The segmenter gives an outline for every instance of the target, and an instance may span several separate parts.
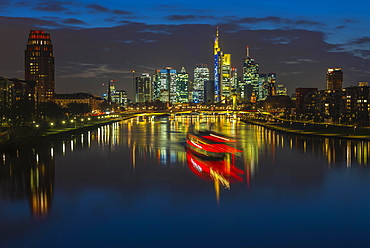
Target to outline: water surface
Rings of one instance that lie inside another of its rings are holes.
[[[172,118],[162,118],[140,117],[102,127],[95,131],[73,136],[69,139],[57,140],[36,148],[2,155],[0,166],[0,247],[368,247],[370,239],[369,214],[370,205],[369,142],[282,134],[226,117],[183,116]],[[232,145],[243,152],[231,157],[226,164],[212,164],[186,152],[184,148],[186,133],[190,126],[199,129],[210,129],[231,135],[237,142]],[[214,167],[211,173],[199,173],[199,165]],[[225,176],[223,169],[226,165],[238,172],[233,175]]]

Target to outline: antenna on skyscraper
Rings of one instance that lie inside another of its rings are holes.
[[[246,57],[249,57],[249,46],[246,46]]]

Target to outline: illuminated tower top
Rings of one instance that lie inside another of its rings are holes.
[[[343,75],[341,68],[329,68],[327,69],[326,80],[327,86],[327,90],[335,90],[342,89]]]
[[[217,25],[216,36],[214,40],[214,53],[215,55],[222,50],[220,48],[219,45],[219,34],[218,27]]]

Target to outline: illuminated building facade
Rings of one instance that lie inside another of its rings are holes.
[[[222,84],[222,64],[223,54],[220,47],[219,46],[218,28],[217,27],[216,36],[214,40],[214,92],[215,102],[219,102],[221,101],[221,97],[222,89],[221,90]]]
[[[255,62],[254,58],[251,58],[249,54],[249,46],[247,46],[246,49],[246,57],[244,58],[243,69],[243,78],[241,86],[240,84],[241,93],[241,97],[250,101],[251,96],[252,97],[257,98],[260,94],[260,87],[261,87],[259,83],[259,64]],[[248,89],[251,88],[251,92],[248,94],[246,94],[245,89]],[[251,86],[246,87],[244,86],[249,85]]]
[[[284,85],[278,85],[276,88],[276,95],[281,95],[285,96],[289,94],[288,93],[286,86],[285,88]]]
[[[99,112],[99,105],[104,101],[101,97],[95,96],[89,93],[85,93],[79,92],[80,93],[66,94],[56,94],[55,97],[54,102],[61,106],[65,108],[68,107],[68,104],[73,103],[86,104],[90,106],[93,113],[94,112]],[[107,95],[105,95],[106,100],[107,99]]]
[[[207,66],[207,64],[197,64],[195,69],[194,70],[194,81],[192,94],[192,98],[194,103],[200,103],[205,102],[205,81],[209,81],[210,80],[209,76],[209,70]]]
[[[343,75],[341,68],[329,68],[327,69],[326,78],[327,90],[335,90],[342,89]]]
[[[31,30],[29,36],[27,46],[25,52],[25,81],[33,81],[35,84],[35,89],[36,101],[45,101],[49,100],[54,99],[55,91],[55,83],[54,79],[55,75],[54,70],[54,64],[53,47],[51,43],[50,34],[45,33],[43,30]]]
[[[178,74],[177,72],[176,94],[177,102],[180,103],[188,103],[189,101],[189,75],[186,71],[184,67],[183,66],[181,70]]]
[[[16,108],[17,104],[18,103],[22,102],[27,104],[34,105],[34,86],[33,82],[29,82],[22,80],[14,78],[10,78],[0,77],[0,113],[6,113],[13,112],[11,108]]]
[[[152,78],[152,85],[153,89],[152,96],[152,100],[158,100],[160,97],[161,87],[160,74],[160,70],[155,70],[155,71]]]
[[[120,106],[127,106],[128,100],[127,92],[124,90],[115,90],[112,95],[112,102],[119,104],[117,105]]]
[[[267,86],[268,92],[268,96],[276,96],[276,73],[268,73],[268,78],[267,76],[268,84],[268,88]]]
[[[231,54],[223,54],[222,59],[222,71],[221,90],[221,99],[225,99],[225,98],[230,96],[231,95],[232,87],[232,82],[231,78],[232,72],[231,58]]]
[[[144,102],[151,101],[152,99],[153,92],[151,78],[149,74],[150,73],[141,73],[143,74],[139,77],[136,77],[135,80],[135,102]]]
[[[160,90],[161,93],[163,89],[168,91],[168,99],[165,101],[171,103],[176,103],[176,83],[177,73],[175,69],[171,67],[167,67],[161,70],[160,71],[159,78],[160,86],[159,84]],[[162,94],[162,98],[163,100],[163,96]]]
[[[295,89],[296,95],[296,111],[298,115],[303,114],[310,111],[311,108],[315,101],[314,100],[312,96],[316,94],[318,90],[317,88],[297,88]],[[307,109],[307,106],[311,106],[310,109]]]
[[[231,73],[230,77],[231,81],[231,91],[232,93],[236,93],[239,88],[238,75],[238,71],[236,67],[234,66],[232,66],[231,69]]]

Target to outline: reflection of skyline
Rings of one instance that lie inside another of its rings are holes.
[[[36,219],[44,219],[49,215],[51,208],[54,190],[55,174],[55,162],[53,158],[53,150],[44,149],[38,150],[23,149],[15,154],[3,154],[3,159],[0,165],[0,176],[1,198],[8,199],[14,201],[28,199],[32,215]]]
[[[263,153],[267,152],[274,156],[275,156],[275,148],[287,148],[315,156],[321,158],[325,158],[329,166],[336,164],[344,164],[348,167],[350,167],[355,163],[362,166],[369,163],[370,144],[369,141],[344,139],[322,137],[317,137],[301,135],[284,134],[258,126],[248,125],[253,131],[255,135],[255,145],[260,143],[265,144],[264,148],[259,145],[254,149]]]
[[[226,154],[225,158],[221,160],[209,160],[199,157],[194,154],[188,149],[186,152],[187,159],[187,163],[190,170],[196,175],[205,180],[213,180],[214,184],[217,202],[219,203],[220,199],[220,188],[221,186],[226,189],[230,189],[230,183],[235,182],[242,182],[243,178],[240,176],[245,172],[235,166],[235,159],[233,154]]]
[[[2,160],[0,164],[0,194],[3,199],[14,201],[28,200],[34,218],[44,218],[50,213],[54,191],[55,171],[55,158],[89,149],[94,149],[131,155],[131,162],[129,155],[122,160],[122,165],[130,164],[133,168],[154,162],[160,166],[173,168],[178,167],[187,169],[187,156],[184,148],[186,132],[191,125],[199,129],[210,129],[231,135],[238,140],[237,148],[244,151],[242,156],[236,157],[235,165],[244,171],[243,178],[247,186],[266,185],[271,181],[278,180],[274,172],[273,166],[279,166],[279,170],[287,172],[285,176],[290,172],[290,183],[297,178],[297,172],[303,172],[312,177],[299,178],[295,185],[309,185],[316,184],[323,179],[324,168],[321,164],[303,168],[298,165],[277,164],[282,161],[281,154],[283,150],[297,157],[312,158],[334,168],[336,166],[368,166],[370,146],[368,141],[337,139],[283,134],[257,126],[245,124],[224,116],[211,117],[189,116],[172,118],[161,118],[141,117],[101,127],[95,131],[87,132],[73,136],[69,139],[53,142],[52,147],[45,146],[34,150],[26,151],[20,151],[16,154],[2,154]]]

